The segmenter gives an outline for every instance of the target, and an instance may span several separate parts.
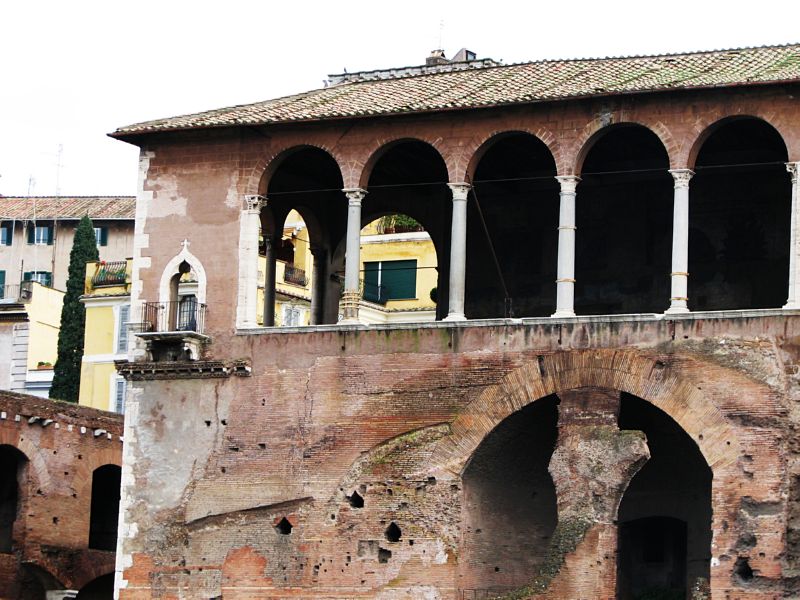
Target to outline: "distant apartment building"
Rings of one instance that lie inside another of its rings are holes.
[[[79,220],[86,214],[92,219],[95,229],[100,259],[108,261],[123,260],[132,253],[135,207],[135,197],[63,197],[0,197],[0,287],[8,284],[15,285],[23,281],[32,280],[56,289],[65,290],[69,260],[75,229]]]

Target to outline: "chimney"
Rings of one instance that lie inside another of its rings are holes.
[[[436,49],[431,52],[430,56],[426,59],[425,66],[431,66],[444,65],[449,64],[450,61],[446,58],[443,49]]]
[[[471,51],[466,48],[461,48],[455,55],[451,60],[451,62],[464,62],[476,60],[477,57],[475,52]]]

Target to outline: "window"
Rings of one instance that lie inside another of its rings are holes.
[[[127,383],[124,379],[115,379],[114,394],[114,412],[124,415],[125,407],[126,387]]]
[[[109,464],[100,467],[93,472],[90,511],[89,549],[112,551],[116,551],[118,513],[119,509],[121,478],[121,467]]]
[[[305,310],[301,307],[293,305],[285,304],[282,308],[282,313],[281,324],[286,327],[297,326],[301,326],[305,324],[304,319]]]
[[[35,281],[46,287],[52,287],[52,272],[36,271],[30,272],[25,272],[23,276],[23,281]]]
[[[364,299],[369,301],[383,303],[389,300],[406,299],[412,299],[416,297],[416,282],[417,260],[398,260],[396,261],[364,262]]]
[[[1,299],[5,298],[5,270],[0,270],[0,299]]]
[[[0,245],[7,246],[11,246],[13,238],[13,223],[9,222],[3,222],[0,226]]]
[[[100,227],[94,227],[95,238],[97,246],[107,246],[108,242],[108,228],[104,226]]]
[[[53,245],[53,225],[47,225],[33,224],[28,226],[28,244],[43,245]]]
[[[127,352],[128,336],[128,329],[130,306],[128,305],[119,306],[117,333],[117,353],[123,353]]]

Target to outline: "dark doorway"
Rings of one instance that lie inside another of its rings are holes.
[[[116,551],[118,517],[119,512],[121,477],[121,467],[114,465],[104,465],[94,471],[92,479],[92,488],[90,522],[89,547],[93,549],[112,551]]]
[[[701,147],[696,160],[695,174],[690,183],[690,200],[689,307],[693,310],[707,310],[773,308],[781,307],[787,301],[791,202],[791,182],[785,167],[787,151],[781,136],[766,122],[753,118],[727,120],[716,128]]]
[[[617,600],[641,600],[653,598],[668,600],[684,599],[693,585],[700,579],[708,580],[710,573],[711,543],[711,489],[712,473],[694,440],[667,414],[646,401],[623,393],[619,422],[620,429],[644,431],[652,457],[634,477],[621,502],[618,513],[619,534]]]
[[[27,461],[25,455],[13,446],[7,445],[0,445],[0,552],[5,553],[13,552],[13,528],[19,512],[20,492],[22,485],[23,468]]]
[[[463,474],[462,537],[459,562],[459,586],[466,598],[485,598],[529,583],[544,559],[557,521],[557,510],[555,488],[548,467],[557,437],[557,397],[550,396],[537,401],[507,418],[490,433],[476,450]]]
[[[576,259],[575,310],[577,314],[606,314],[662,312],[669,306],[673,196],[673,180],[669,172],[669,157],[660,139],[650,129],[637,125],[618,125],[610,127],[590,149],[583,164],[576,200]]]
[[[77,596],[77,600],[112,600],[114,593],[114,573],[110,573],[102,576],[90,582],[81,589]]]

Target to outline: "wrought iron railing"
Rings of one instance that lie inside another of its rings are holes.
[[[9,303],[18,303],[30,300],[32,293],[32,289],[31,282],[23,282],[19,284],[9,284],[0,286],[0,302],[8,304]]]
[[[188,332],[203,333],[206,305],[198,302],[194,297],[187,297],[179,301],[157,302],[145,302],[142,307],[141,329],[146,332]]]
[[[112,262],[98,263],[96,271],[91,280],[93,287],[97,287],[119,285],[124,285],[127,280],[127,261],[116,261]]]
[[[306,273],[304,269],[286,264],[284,270],[284,282],[305,287],[307,285],[308,281]]]

